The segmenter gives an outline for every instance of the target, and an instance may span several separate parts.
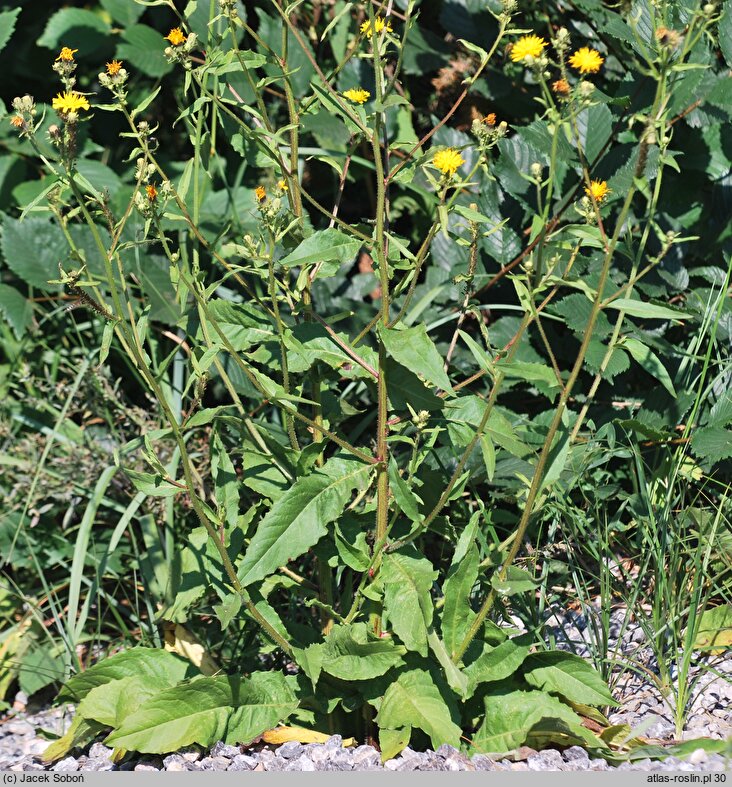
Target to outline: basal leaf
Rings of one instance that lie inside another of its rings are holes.
[[[435,750],[444,743],[457,747],[460,740],[461,730],[453,720],[449,706],[429,673],[424,670],[416,669],[401,673],[396,681],[389,686],[381,702],[376,720],[382,730],[399,730],[411,728],[422,729],[429,737]]]
[[[403,663],[402,655],[407,651],[390,639],[376,639],[365,622],[348,626],[335,626],[325,639],[322,668],[324,672],[346,681],[355,680],[369,680],[384,674],[391,668]]]
[[[219,740],[231,743],[248,743],[263,732],[289,717],[297,706],[297,701],[283,674],[276,672],[258,672],[247,678],[225,675],[201,678],[160,691],[146,702],[106,739],[107,744],[119,748],[147,753],[166,753],[193,744],[209,746]]]
[[[444,602],[441,623],[442,636],[445,646],[452,658],[463,640],[476,614],[470,604],[471,591],[477,580],[478,575],[479,555],[475,542],[478,525],[478,518],[474,516],[471,522],[461,535],[444,586]]]
[[[162,649],[142,647],[136,647],[105,659],[73,677],[65,684],[58,697],[59,702],[79,702],[94,688],[114,680],[119,680],[126,677],[142,676],[154,683],[169,685],[196,674],[190,663]]]
[[[586,660],[574,654],[556,651],[550,651],[529,655],[523,665],[524,678],[529,684],[545,691],[556,693],[571,701],[595,706],[616,704],[605,683],[600,676]]]
[[[503,680],[509,677],[517,671],[529,654],[534,640],[529,635],[522,635],[505,641],[495,646],[484,644],[482,654],[464,669],[473,690],[480,684]]]

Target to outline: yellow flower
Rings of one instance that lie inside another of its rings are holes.
[[[164,38],[170,42],[174,46],[178,46],[185,42],[186,37],[182,30],[178,27],[177,27],[170,30],[169,34]]]
[[[569,95],[571,88],[569,84],[566,80],[562,78],[557,80],[552,83],[552,90],[556,93],[560,95]]]
[[[377,34],[381,33],[385,28],[388,34],[393,32],[391,24],[388,20],[386,20],[379,16],[377,16],[374,21],[374,29]],[[370,20],[366,20],[360,27],[360,31],[363,35],[370,36],[372,35],[372,28]]]
[[[155,185],[151,184],[145,187],[146,194],[149,201],[153,202],[156,200],[158,193]]]
[[[10,120],[11,125],[17,128],[22,128],[25,122],[22,116],[18,115],[14,115]]]
[[[536,58],[540,56],[547,45],[543,38],[532,34],[523,36],[514,43],[511,49],[510,55],[512,62],[519,62],[524,60],[528,57]]]
[[[72,49],[68,47],[62,47],[61,51],[56,60],[61,60],[67,62],[74,62],[74,55],[79,49]]]
[[[455,148],[447,148],[437,152],[433,159],[433,165],[441,172],[445,175],[454,175],[459,167],[463,165],[465,162],[460,153]]]
[[[495,126],[497,119],[496,113],[490,113],[481,120],[487,126],[491,127]]]
[[[598,73],[604,61],[604,59],[598,51],[587,47],[583,47],[573,53],[569,60],[569,64],[576,69],[582,74],[593,73]]]
[[[370,92],[364,89],[358,88],[354,88],[348,90],[343,93],[344,97],[357,104],[364,104],[370,97]]]
[[[260,203],[265,201],[267,197],[266,193],[266,189],[262,185],[258,185],[255,190],[255,195],[257,199]]]
[[[106,64],[106,70],[108,75],[113,76],[119,73],[119,72],[122,67],[122,61],[114,60]]]
[[[588,196],[594,198],[599,203],[604,201],[610,191],[608,188],[606,181],[598,180],[592,180],[589,187],[585,187],[585,192]]]
[[[90,110],[90,105],[85,96],[75,91],[67,91],[62,94],[60,92],[52,101],[52,108],[61,114],[76,112],[81,109],[86,110]]]
[[[279,191],[283,192],[287,191],[287,184],[285,180],[284,179],[280,179],[277,184],[277,187]]]

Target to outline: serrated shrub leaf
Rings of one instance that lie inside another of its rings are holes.
[[[443,367],[444,363],[434,344],[427,334],[425,325],[421,324],[412,328],[401,330],[380,328],[380,336],[389,355],[406,368],[418,374],[428,382],[444,391],[451,391],[452,387]]]

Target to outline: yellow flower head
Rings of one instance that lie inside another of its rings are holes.
[[[73,112],[76,112],[81,109],[86,110],[90,110],[90,105],[85,96],[75,91],[67,91],[62,94],[60,92],[52,101],[52,106],[54,110],[63,115]]]
[[[186,41],[186,37],[181,28],[177,27],[172,29],[171,29],[168,35],[164,37],[167,40],[174,46],[178,46],[182,44]]]
[[[552,83],[552,90],[556,93],[560,95],[568,95],[571,89],[568,81],[562,78],[557,80]]]
[[[106,64],[106,70],[108,75],[113,76],[119,73],[119,72],[122,67],[122,61],[114,60]]]
[[[267,197],[265,186],[260,185],[255,188],[255,195],[257,199],[260,203],[265,201]]]
[[[516,41],[511,48],[510,57],[513,62],[519,62],[524,60],[528,57],[536,58],[540,56],[547,45],[543,38],[532,34],[523,36]]]
[[[277,184],[277,189],[282,192],[286,192],[287,190],[287,184],[285,180],[284,179],[280,179]]]
[[[344,92],[343,95],[352,102],[358,104],[364,104],[370,97],[370,92],[364,89],[358,88],[353,88]]]
[[[603,202],[606,198],[610,190],[607,185],[607,181],[597,180],[592,180],[589,187],[585,187],[585,193],[599,203]]]
[[[56,60],[61,60],[67,62],[74,62],[74,55],[79,49],[72,49],[68,47],[62,47],[62,48]]]
[[[151,184],[145,187],[146,194],[149,201],[153,202],[156,200],[158,193],[155,185]]]
[[[463,165],[465,161],[457,150],[453,148],[447,148],[437,152],[433,159],[433,164],[442,174],[451,176],[455,174],[458,168]]]
[[[492,127],[496,125],[497,118],[496,113],[490,113],[482,119],[483,124],[488,125],[486,126]]]
[[[569,64],[582,74],[595,73],[599,72],[604,60],[598,51],[587,47],[583,47],[573,53],[569,60]]]
[[[25,122],[22,116],[18,115],[14,115],[10,120],[11,125],[17,128],[22,128]]]
[[[379,16],[377,16],[374,21],[374,27],[376,34],[381,33],[385,28],[387,32],[392,34],[393,30],[390,22]],[[370,20],[366,20],[360,27],[360,31],[364,36],[372,36],[372,28]]]

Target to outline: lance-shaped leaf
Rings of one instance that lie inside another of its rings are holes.
[[[426,656],[428,632],[433,617],[433,603],[430,594],[430,589],[437,575],[430,561],[420,555],[413,549],[405,549],[394,553],[387,553],[384,557],[380,573],[384,586],[384,606],[392,628],[407,648]]]
[[[429,673],[424,670],[410,670],[401,674],[397,680],[389,686],[380,705],[376,720],[380,728],[387,730],[396,730],[414,728],[422,729],[430,738],[435,750],[444,743],[458,747],[462,729],[453,721],[451,710],[442,694]]]
[[[468,665],[464,671],[468,678],[471,692],[481,683],[503,680],[513,674],[521,665],[529,654],[533,640],[532,635],[522,635],[503,642],[496,646],[485,644],[482,652],[475,661]]]
[[[336,626],[326,638],[323,650],[322,671],[344,680],[369,680],[384,674],[391,668],[402,663],[402,656],[406,653],[406,649],[396,644],[393,640],[375,638],[365,623],[348,626]]]
[[[279,261],[283,267],[303,266],[319,263],[334,263],[321,268],[319,276],[335,275],[340,264],[351,262],[355,257],[362,245],[362,241],[346,234],[338,229],[330,228],[315,233],[303,241],[288,255]]]
[[[452,658],[462,642],[475,616],[470,604],[470,595],[478,575],[479,555],[475,542],[478,526],[478,516],[474,516],[461,535],[444,586],[444,603],[441,622],[442,636],[445,645]]]
[[[202,678],[161,691],[142,705],[137,712],[127,717],[119,727],[105,741],[117,748],[147,753],[166,753],[194,743],[207,747],[220,740],[230,743],[248,743],[263,732],[290,716],[297,706],[297,701],[281,672],[259,672],[246,679],[236,676],[222,676]]]
[[[417,374],[436,387],[448,392],[452,391],[449,379],[444,370],[444,362],[432,341],[427,334],[425,325],[421,324],[414,327],[401,330],[380,328],[379,335],[389,355],[400,364]]]
[[[633,338],[626,338],[622,344],[645,371],[654,377],[660,382],[673,398],[676,398],[676,392],[669,374],[659,358],[648,347],[638,340]]]
[[[320,470],[297,480],[292,486],[273,506],[261,521],[246,551],[238,572],[243,587],[263,579],[291,560],[300,556],[317,543],[327,531],[327,526],[340,516],[350,499],[353,490],[366,484],[371,470],[371,465],[337,457],[332,459]]]

